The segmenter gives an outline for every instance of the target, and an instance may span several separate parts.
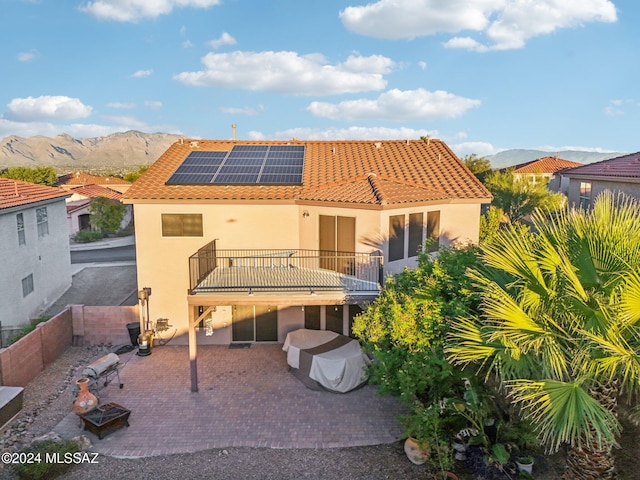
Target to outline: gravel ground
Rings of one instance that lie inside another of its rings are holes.
[[[75,466],[61,478],[70,479],[93,478],[103,480],[130,478],[151,478],[158,480],[181,478],[227,480],[258,479],[262,480],[325,479],[381,480],[386,479],[433,479],[428,467],[414,465],[405,457],[401,441],[387,445],[333,449],[290,449],[234,448],[210,450],[187,454],[135,459],[121,459],[100,455],[96,464],[83,464]],[[113,350],[107,346],[71,347],[55,362],[25,388],[23,411],[4,431],[0,443],[1,451],[16,451],[37,437],[47,433],[69,413],[72,400],[72,386],[84,365]],[[627,425],[622,448],[617,454],[621,472],[620,479],[635,479],[640,477],[640,462],[627,447],[639,447],[638,429]],[[558,479],[562,471],[562,454],[551,457],[540,457],[534,471],[538,480]],[[10,468],[0,464],[0,480],[18,478]],[[460,480],[471,480],[473,476],[464,471],[458,471]]]

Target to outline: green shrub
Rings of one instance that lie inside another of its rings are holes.
[[[77,232],[74,236],[74,241],[81,243],[86,243],[96,241],[101,239],[105,236],[99,230],[85,229]]]
[[[75,441],[69,440],[60,441],[46,440],[22,449],[20,453],[24,453],[35,459],[40,460],[29,463],[25,462],[16,466],[16,470],[18,474],[19,478],[30,480],[45,480],[54,479],[63,474],[73,466],[73,462],[65,463],[65,454],[73,454],[80,451],[78,445]]]
[[[20,327],[20,330],[9,339],[9,344],[12,344],[16,342],[34,330],[35,330],[36,324],[37,323],[29,323],[31,324],[26,324]]]

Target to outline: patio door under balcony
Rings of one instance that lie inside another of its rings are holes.
[[[277,323],[277,308],[274,306],[254,305],[237,305],[232,307],[232,342],[269,342],[278,340]]]

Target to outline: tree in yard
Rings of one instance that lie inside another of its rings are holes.
[[[455,368],[446,361],[443,349],[450,318],[471,314],[479,303],[479,297],[470,290],[471,281],[465,275],[466,269],[477,261],[477,247],[469,246],[456,249],[440,249],[437,259],[432,259],[426,254],[420,254],[418,268],[412,270],[408,269],[388,280],[380,297],[354,320],[353,332],[362,341],[364,348],[376,358],[369,371],[371,382],[380,385],[380,392],[398,395],[410,404],[416,397],[425,402],[430,402],[444,394],[452,394],[452,383],[461,380],[454,372]]]
[[[91,215],[90,220],[92,227],[102,232],[114,232],[119,229],[126,210],[126,206],[117,201],[102,197],[99,197],[92,199],[89,205],[89,211]]]
[[[0,173],[1,177],[44,185],[53,186],[56,182],[58,177],[56,171],[53,167],[43,166],[38,167],[11,167],[4,170]]]
[[[566,197],[559,193],[550,192],[547,188],[547,182],[543,181],[532,182],[527,179],[514,176],[513,171],[507,170],[506,172],[494,171],[486,177],[484,184],[494,197],[492,205],[502,209],[508,217],[511,222],[518,222],[524,217],[531,214],[538,208],[554,211],[562,210],[566,203]]]
[[[491,167],[490,160],[485,157],[480,157],[476,154],[470,154],[463,158],[462,161],[469,169],[483,184],[486,178],[492,171]]]
[[[616,446],[621,429],[616,414],[617,397],[623,394],[635,395],[640,389],[640,204],[628,197],[607,192],[597,198],[591,211],[575,209],[553,217],[536,212],[532,218],[537,234],[514,228],[500,232],[491,242],[483,246],[482,265],[470,271],[470,276],[482,293],[481,316],[460,316],[454,321],[446,349],[450,359],[460,365],[477,365],[484,372],[498,377],[511,398],[532,422],[540,439],[549,451],[557,451],[562,444],[568,446],[566,479],[607,479],[616,478],[612,447]]]
[[[125,180],[131,182],[135,182],[149,167],[149,165],[145,165],[138,167],[136,170],[125,173],[122,177]]]

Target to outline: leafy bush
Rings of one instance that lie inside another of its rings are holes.
[[[73,237],[75,242],[82,243],[86,243],[96,241],[102,239],[104,236],[102,232],[96,230],[88,229],[84,229],[77,232]]]
[[[73,466],[73,462],[64,463],[65,455],[69,454],[73,454],[79,451],[78,445],[75,441],[69,440],[60,441],[48,440],[36,443],[23,449],[19,452],[41,459],[32,463],[21,463],[15,467],[20,479],[35,480],[45,480],[54,479],[63,474]],[[54,459],[59,458],[60,462],[52,461],[44,461]]]

